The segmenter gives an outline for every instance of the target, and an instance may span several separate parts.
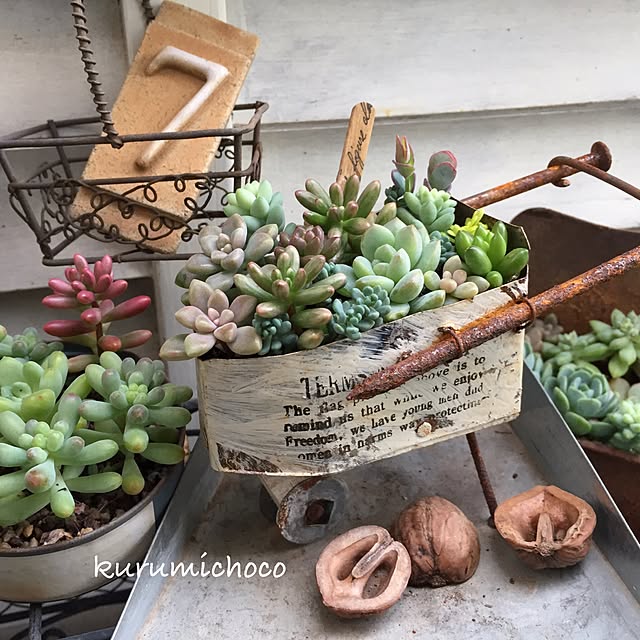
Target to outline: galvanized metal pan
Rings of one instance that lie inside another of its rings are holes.
[[[438,638],[442,640],[470,637],[487,640],[573,637],[635,639],[640,623],[640,608],[635,598],[640,557],[638,546],[574,439],[529,372],[525,372],[522,416],[511,429],[507,424],[482,431],[478,436],[499,502],[537,484],[552,482],[589,500],[599,515],[595,546],[582,564],[569,569],[538,572],[525,568],[486,520],[488,514],[464,437],[352,470],[340,475],[350,490],[350,502],[337,533],[365,523],[390,527],[396,515],[417,497],[436,493],[456,503],[478,527],[482,551],[478,572],[465,584],[437,589],[408,589],[399,603],[385,615],[373,619],[346,621],[337,619],[324,609],[315,582],[314,567],[326,539],[301,547],[285,542],[276,526],[264,518],[259,509],[260,480],[256,477],[228,475],[223,478],[210,469],[204,444],[199,441],[146,560],[169,574],[171,561],[207,570],[216,561],[225,573],[221,577],[182,575],[151,577],[147,569],[141,573],[113,637],[117,640],[180,638],[330,638]],[[237,561],[241,570],[266,562],[272,571],[279,562],[287,569],[282,577],[238,577],[238,568],[226,573]]]

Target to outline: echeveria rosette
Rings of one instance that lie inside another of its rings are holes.
[[[273,192],[272,186],[266,179],[260,182],[254,181],[246,184],[227,196],[227,203],[223,208],[225,215],[229,217],[240,214],[246,223],[250,235],[265,225],[276,225],[278,231],[283,230],[285,223],[285,215],[283,205],[283,198],[281,192]]]
[[[25,421],[30,419],[47,420],[53,415],[58,397],[61,393],[66,382],[69,368],[67,356],[62,351],[56,351],[51,354],[40,364],[33,361],[25,362],[21,359],[7,356],[0,358],[0,411],[10,411],[16,413]],[[82,376],[70,386],[74,389],[80,389],[82,385]]]
[[[389,313],[391,309],[389,297],[386,291],[378,286],[373,287],[369,286],[362,290],[354,289],[352,293],[352,299],[348,300],[334,299],[332,303],[332,318],[329,325],[330,332],[337,337],[346,337],[352,340],[359,340],[362,333],[382,324],[385,316]]]
[[[324,256],[315,256],[302,267],[298,251],[292,246],[288,246],[279,256],[275,265],[266,265],[262,267],[252,262],[248,265],[247,274],[237,274],[234,279],[235,285],[242,293],[254,297],[257,303],[256,315],[262,318],[274,318],[287,312],[294,327],[299,331],[298,346],[303,349],[311,349],[320,345],[324,339],[324,328],[331,319],[331,312],[325,308],[313,307],[332,297],[336,290],[346,285],[347,277],[344,273],[336,273],[323,279],[317,279],[326,262]]]
[[[387,321],[405,316],[410,312],[410,303],[419,297],[424,287],[424,272],[433,270],[438,266],[440,255],[440,240],[430,240],[429,235],[425,228],[414,225],[406,225],[397,217],[383,226],[375,224],[364,234],[361,243],[362,255],[355,258],[352,265],[353,271],[356,277],[356,287],[362,289],[367,286],[380,286],[388,293],[391,301],[391,310],[384,319]]]
[[[57,517],[67,518],[73,515],[75,507],[73,492],[88,493],[103,493],[112,491],[120,487],[122,479],[119,473],[110,471],[98,472],[94,465],[111,459],[118,451],[118,444],[111,439],[89,444],[75,432],[79,419],[78,409],[83,397],[68,390],[61,398],[51,419],[47,421],[32,419],[26,421],[13,411],[0,412],[0,434],[4,440],[0,444],[0,467],[13,470],[0,475],[0,526],[10,526],[24,520],[48,505]],[[85,395],[90,391],[87,383],[74,387]]]
[[[610,389],[607,379],[595,366],[588,363],[574,364],[576,363],[563,364],[554,375],[548,375],[542,379],[543,385],[574,434],[579,437],[586,436],[596,439],[607,439],[612,431],[611,425],[604,421],[607,415],[616,410],[619,403],[619,397]]]
[[[170,337],[162,346],[159,355],[164,360],[184,360],[203,356],[215,349],[224,352],[230,351],[238,355],[248,356],[258,354],[262,348],[262,343],[259,335],[252,326],[242,326],[250,323],[257,303],[254,297],[245,295],[237,295],[231,303],[226,294],[218,289],[213,289],[206,283],[199,281],[192,281],[188,292],[189,304],[177,311],[175,315],[177,321],[192,332]]]
[[[300,225],[289,225],[278,235],[278,243],[274,250],[275,260],[282,253],[286,247],[290,245],[296,248],[300,256],[301,265],[304,266],[314,255],[323,255],[327,261],[332,260],[337,254],[340,249],[340,237],[336,236],[331,237],[327,236],[322,228],[318,225],[307,227]]]
[[[10,335],[4,326],[0,325],[0,358],[6,356],[19,358],[25,361],[33,361],[37,363],[42,363],[52,352],[63,350],[63,343],[58,341],[46,342],[40,339],[37,329],[31,327],[25,328],[22,334],[18,334]]]
[[[526,329],[526,335],[531,344],[533,351],[541,352],[545,342],[552,344],[556,344],[560,338],[564,333],[564,328],[560,325],[556,315],[552,313],[542,318],[536,318]]]
[[[92,270],[85,257],[75,254],[74,265],[65,270],[66,281],[58,278],[49,279],[49,285],[54,293],[45,297],[42,301],[44,305],[54,309],[76,309],[80,311],[80,319],[74,320],[66,319],[47,322],[43,327],[46,332],[65,341],[70,341],[91,348],[93,355],[82,355],[71,358],[69,362],[70,371],[81,371],[88,363],[95,362],[102,351],[116,351],[133,348],[143,345],[151,338],[152,332],[144,329],[132,331],[120,336],[109,334],[110,324],[116,321],[131,318],[144,312],[151,303],[151,297],[144,295],[137,296],[116,305],[114,300],[125,292],[128,286],[127,280],[115,280],[112,271],[112,260],[108,255],[96,262]]]
[[[90,386],[102,400],[89,399],[82,402],[78,409],[80,415],[93,424],[93,429],[80,429],[76,432],[87,441],[115,440],[124,458],[122,473],[122,487],[125,492],[132,495],[140,493],[144,487],[144,478],[135,459],[136,454],[156,463],[166,465],[175,464],[183,460],[184,450],[178,442],[180,429],[190,421],[190,412],[181,405],[192,397],[192,389],[166,382],[166,373],[163,361],[141,358],[137,363],[131,358],[121,359],[116,353],[104,352],[100,358],[100,364],[91,364],[86,369],[85,375]]]
[[[626,314],[618,309],[614,309],[611,314],[611,325],[594,319],[590,323],[591,328],[599,344],[607,350],[609,372],[612,378],[620,378],[627,374],[630,367],[636,367],[640,356],[640,316],[633,310]]]
[[[209,223],[199,232],[198,240],[203,253],[193,254],[176,276],[175,282],[179,287],[188,288],[193,280],[206,281],[211,288],[228,292],[233,286],[233,278],[236,273],[244,271],[248,263],[252,261],[260,263],[273,250],[278,232],[277,224],[263,225],[250,234],[245,217],[235,213],[220,225]]]
[[[260,356],[271,355],[280,355],[297,350],[298,346],[298,336],[295,332],[288,314],[285,313],[273,318],[263,318],[257,315],[252,319],[252,324],[257,333],[260,337],[262,342],[262,349],[256,354]]]
[[[627,451],[636,454],[640,453],[640,399],[636,397],[628,399],[622,400],[618,406],[606,416],[606,421],[611,427],[611,432],[607,440],[607,444],[619,449]]]

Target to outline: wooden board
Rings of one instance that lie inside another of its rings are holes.
[[[187,125],[189,129],[223,128],[227,123],[246,75],[253,59],[258,42],[257,36],[172,2],[164,2],[156,18],[148,28],[113,110],[113,119],[120,134],[161,131],[178,111],[189,101],[202,85],[202,80],[179,70],[166,68],[152,75],[145,74],[148,65],[162,48],[171,45],[203,58],[224,65],[231,73],[215,91],[212,97]],[[83,179],[203,172],[208,170],[219,144],[219,139],[171,140],[148,169],[139,169],[134,162],[149,143],[129,143],[120,149],[114,149],[109,145],[98,145],[92,153],[83,173]],[[188,182],[184,192],[178,192],[170,181],[156,183],[157,200],[153,205],[170,216],[182,220],[187,220],[191,214],[184,205],[185,197],[197,198],[198,193],[193,181]],[[131,241],[140,239],[139,224],[149,224],[151,217],[146,207],[133,207],[133,214],[125,220],[116,202],[110,203],[108,194],[105,205],[99,213],[105,223],[117,225],[122,235]],[[81,189],[70,209],[71,216],[76,218],[92,210],[91,199],[94,195],[89,189]],[[152,249],[166,253],[174,252],[179,244],[181,229],[164,238],[147,244]],[[132,189],[131,183],[102,187],[119,195]],[[149,204],[140,188],[128,195],[130,199]]]

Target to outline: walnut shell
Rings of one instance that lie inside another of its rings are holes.
[[[403,545],[392,539],[388,531],[381,527],[371,525],[355,528],[339,536],[329,543],[322,552],[316,565],[316,580],[325,605],[338,616],[349,618],[361,617],[384,612],[399,600],[407,585],[411,571],[411,563],[409,555]]]
[[[472,577],[478,566],[480,555],[480,545],[476,528],[457,506],[445,499],[437,496],[431,496],[418,500],[403,511],[398,518],[395,528],[395,537],[405,545],[411,558],[412,569],[410,584],[416,587],[428,585],[434,587],[462,583]]]
[[[500,534],[515,550],[521,560],[533,569],[558,568],[574,565],[584,559],[590,548],[592,534],[596,524],[596,515],[590,505],[583,500],[554,486],[536,486],[501,503],[495,511],[494,520],[496,528]]]

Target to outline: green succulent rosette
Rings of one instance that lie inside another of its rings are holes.
[[[636,367],[640,357],[640,316],[633,310],[626,314],[618,309],[614,309],[611,314],[611,325],[597,320],[591,320],[590,325],[592,330],[600,344],[606,348],[609,357],[608,368],[612,378],[619,378],[625,376],[630,367]]]
[[[554,375],[547,375],[543,381],[543,385],[561,414],[575,435],[580,437],[585,436],[600,440],[606,440],[614,430],[609,423],[604,420],[608,414],[615,410],[620,402],[618,396],[610,389],[607,379],[595,366],[588,363],[574,364],[576,363],[563,364]]]

